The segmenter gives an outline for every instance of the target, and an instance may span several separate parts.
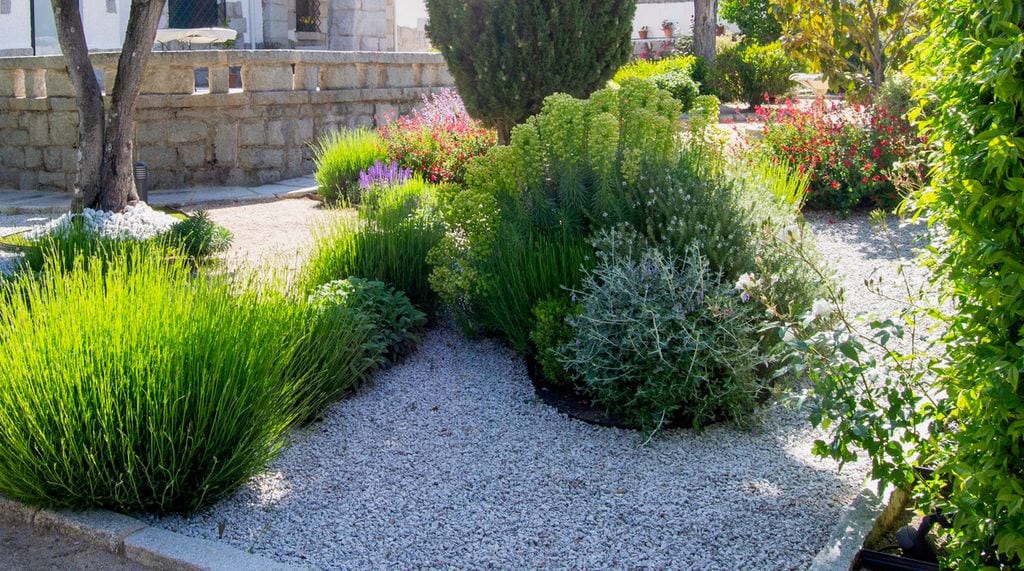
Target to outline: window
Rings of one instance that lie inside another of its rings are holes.
[[[223,26],[226,21],[225,7],[222,0],[168,0],[168,6],[169,28],[194,28]]]
[[[320,32],[320,0],[296,0],[295,11],[296,9],[296,31],[305,32]]]

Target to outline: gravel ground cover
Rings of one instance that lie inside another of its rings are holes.
[[[800,569],[822,548],[843,510],[862,487],[867,465],[854,462],[838,472],[836,464],[812,458],[809,446],[821,434],[811,429],[801,411],[776,403],[761,408],[758,429],[747,432],[716,425],[704,431],[664,431],[647,444],[637,432],[592,426],[566,418],[536,399],[522,361],[493,340],[471,341],[442,324],[429,332],[420,350],[404,363],[380,374],[356,395],[330,408],[321,421],[293,434],[293,441],[267,472],[215,507],[189,518],[176,516],[155,520],[155,524],[180,533],[221,541],[282,561],[320,568],[607,568]],[[885,301],[865,292],[863,279],[878,274],[895,283],[893,253],[863,215],[833,221],[827,216],[811,216],[824,258],[843,271],[849,311],[897,308],[898,289]],[[921,226],[895,227],[899,248],[907,253],[925,233]],[[916,270],[906,272],[919,282],[924,274]]]

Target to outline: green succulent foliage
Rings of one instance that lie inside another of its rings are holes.
[[[375,342],[382,346],[384,360],[388,363],[396,362],[413,351],[419,342],[421,331],[426,323],[426,315],[415,308],[404,293],[396,291],[380,281],[357,278],[348,278],[327,283],[317,288],[310,298],[310,303],[319,307],[340,307],[367,316],[375,333]]]
[[[167,238],[172,246],[191,259],[200,260],[228,249],[232,243],[233,235],[228,229],[218,225],[210,219],[208,213],[204,210],[199,210],[190,216],[173,225],[167,233]]]
[[[359,186],[359,173],[372,166],[375,161],[386,161],[386,148],[383,141],[377,133],[368,129],[343,129],[326,133],[312,145],[313,159],[316,170],[314,176],[318,184],[317,193],[328,202],[349,205],[359,204],[361,196],[361,190]]]
[[[938,445],[921,450],[923,460],[935,463],[939,479],[948,479],[952,484],[947,497],[938,485],[927,486],[926,495],[932,504],[957,512],[945,564],[962,570],[980,565],[1009,569],[1024,567],[1024,474],[1021,470],[1024,438],[1024,386],[1018,375],[1024,363],[1024,206],[1024,4],[1007,0],[954,1],[928,4],[929,30],[914,53],[913,77],[928,87],[917,92],[921,109],[911,113],[933,144],[929,158],[933,168],[931,186],[914,197],[915,204],[949,233],[931,259],[937,281],[958,312],[948,317],[946,365],[939,370],[938,387],[947,395],[934,412]]]
[[[539,0],[426,0],[429,17],[428,37],[444,58],[470,115],[499,130],[499,142],[505,143],[512,127],[538,112],[545,98],[558,91],[583,98],[602,86],[632,54],[631,34],[635,5],[635,0],[574,0],[554,3]]]
[[[589,100],[578,100],[562,93],[547,98],[543,111],[515,129],[509,146],[492,148],[486,156],[473,160],[467,170],[467,188],[445,205],[446,235],[430,256],[432,286],[466,327],[496,326],[494,308],[508,303],[496,295],[506,285],[489,280],[490,271],[501,271],[496,259],[545,272],[544,288],[530,286],[531,297],[522,299],[516,322],[527,326],[514,328],[514,342],[521,350],[528,347],[532,306],[574,282],[566,281],[587,254],[586,238],[593,229],[629,220],[646,228],[646,211],[631,205],[649,203],[648,190],[668,182],[668,170],[678,161],[679,145],[674,132],[681,113],[678,102],[645,80],[626,80],[620,89],[604,89],[593,94]],[[544,245],[532,253],[516,253],[511,247],[528,244]],[[537,265],[546,256],[546,266]],[[559,242],[567,247],[551,247]]]
[[[782,28],[771,9],[771,0],[721,0],[719,7],[721,17],[725,20],[736,24],[744,35],[760,43],[765,44],[779,40],[782,33]]]
[[[679,259],[665,255],[659,248],[648,246],[642,238],[628,230],[616,229],[599,233],[595,243],[598,258],[594,269],[584,275],[582,289],[576,293],[581,313],[569,319],[575,338],[561,349],[562,364],[571,375],[580,379],[580,387],[594,402],[648,430],[655,430],[669,422],[687,419],[695,428],[723,418],[740,423],[748,422],[762,384],[755,373],[759,352],[752,310],[740,303],[737,293],[726,286],[695,247]]]

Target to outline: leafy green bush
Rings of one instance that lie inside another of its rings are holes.
[[[915,104],[913,96],[915,88],[913,80],[908,75],[898,72],[893,72],[888,74],[875,95],[874,101],[877,106],[886,110],[895,117],[904,117]]]
[[[699,94],[699,86],[689,75],[681,72],[675,71],[653,76],[649,79],[659,88],[668,91],[680,104],[683,112],[689,111],[692,107],[696,98]]]
[[[754,320],[734,291],[720,285],[720,280],[696,248],[688,250],[684,259],[676,261],[627,231],[613,230],[600,233],[597,241],[598,259],[593,271],[585,274],[582,289],[576,293],[582,312],[570,320],[576,338],[563,348],[563,363],[569,372],[580,379],[582,389],[596,403],[651,431],[670,421],[685,419],[697,427],[724,417],[740,423],[748,420],[761,385],[754,371],[759,356]]]
[[[568,320],[580,314],[581,305],[570,303],[568,294],[546,299],[535,306],[533,313],[536,324],[530,336],[536,351],[536,359],[545,378],[554,385],[571,386],[575,380],[568,373],[562,363],[561,350],[574,340],[574,331]]]
[[[346,308],[369,317],[376,339],[376,343],[383,346],[383,355],[386,362],[393,363],[410,353],[419,342],[419,334],[426,323],[426,315],[414,307],[404,293],[398,292],[379,281],[354,278],[330,282],[317,288],[309,300],[314,306],[329,306]]]
[[[316,170],[314,175],[318,185],[317,193],[329,202],[339,202],[343,204],[356,204],[360,201],[359,173],[373,165],[377,161],[386,161],[385,147],[379,135],[367,129],[345,130],[326,132],[313,146],[313,159]]]
[[[785,54],[779,42],[761,45],[751,41],[746,41],[723,48],[718,54],[711,72],[710,85],[712,93],[723,101],[745,101],[752,107],[770,98],[784,95],[793,86],[789,76],[798,70],[797,64]]]
[[[501,291],[522,277],[502,267],[534,268],[532,275],[557,276],[559,281],[573,277],[591,228],[629,220],[644,221],[647,213],[631,207],[638,203],[646,204],[648,191],[667,179],[666,170],[674,164],[678,150],[674,129],[680,113],[679,104],[647,81],[627,80],[620,89],[603,89],[584,102],[560,93],[546,99],[543,112],[515,129],[510,146],[492,148],[485,157],[469,162],[466,191],[456,195],[444,211],[448,233],[431,255],[431,285],[464,324],[502,330],[521,351],[527,349],[534,305],[571,283],[545,279],[546,287],[531,286],[509,298]],[[521,253],[526,244],[539,244],[552,255]],[[551,248],[552,243],[573,244],[565,249]],[[488,279],[493,272],[502,272],[502,278]],[[504,309],[516,299],[514,310]]]
[[[770,8],[771,0],[721,0],[720,7],[720,16],[728,22],[734,23],[739,27],[741,32],[749,38],[763,44],[778,40],[782,34],[781,26]]]
[[[287,344],[295,347],[285,372],[285,381],[296,386],[297,420],[306,423],[316,419],[324,408],[358,386],[365,376],[386,362],[384,335],[378,330],[374,317],[342,303],[312,299],[307,303],[297,303],[298,313],[296,320],[307,325],[289,336]]]
[[[96,263],[68,272],[53,259],[38,278],[23,276],[8,284],[0,309],[0,441],[0,492],[33,505],[74,508],[104,507],[121,511],[193,511],[215,502],[264,468],[281,447],[283,433],[301,412],[294,404],[303,375],[285,375],[294,348],[288,341],[302,335],[301,308],[266,290],[243,288],[212,275],[195,280],[186,264],[163,260],[159,250],[151,255],[111,254],[105,268]]]
[[[697,65],[697,57],[690,55],[681,55],[668,57],[656,60],[642,59],[636,59],[619,68],[613,77],[612,81],[619,85],[632,78],[639,79],[648,79],[652,77],[673,72],[679,72],[687,75],[691,74]]]
[[[206,210],[200,210],[171,227],[166,236],[171,246],[175,248],[190,259],[199,260],[206,258],[216,253],[224,251],[230,247],[233,237],[232,233],[227,229],[211,221]]]
[[[378,280],[404,293],[421,309],[428,310],[432,308],[436,299],[428,280],[430,269],[426,261],[427,253],[442,239],[444,227],[435,211],[435,188],[419,179],[414,179],[399,186],[368,193],[359,209],[358,219],[341,218],[321,229],[310,258],[300,279],[303,290],[310,293],[319,286],[340,279],[355,277]]]

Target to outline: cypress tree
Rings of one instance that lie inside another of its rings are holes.
[[[429,19],[427,33],[433,45],[444,57],[468,112],[474,117],[497,129],[499,143],[507,144],[511,128],[539,111],[544,97],[560,91],[583,99],[602,86],[628,58],[632,52],[631,34],[636,0],[426,0]]]

